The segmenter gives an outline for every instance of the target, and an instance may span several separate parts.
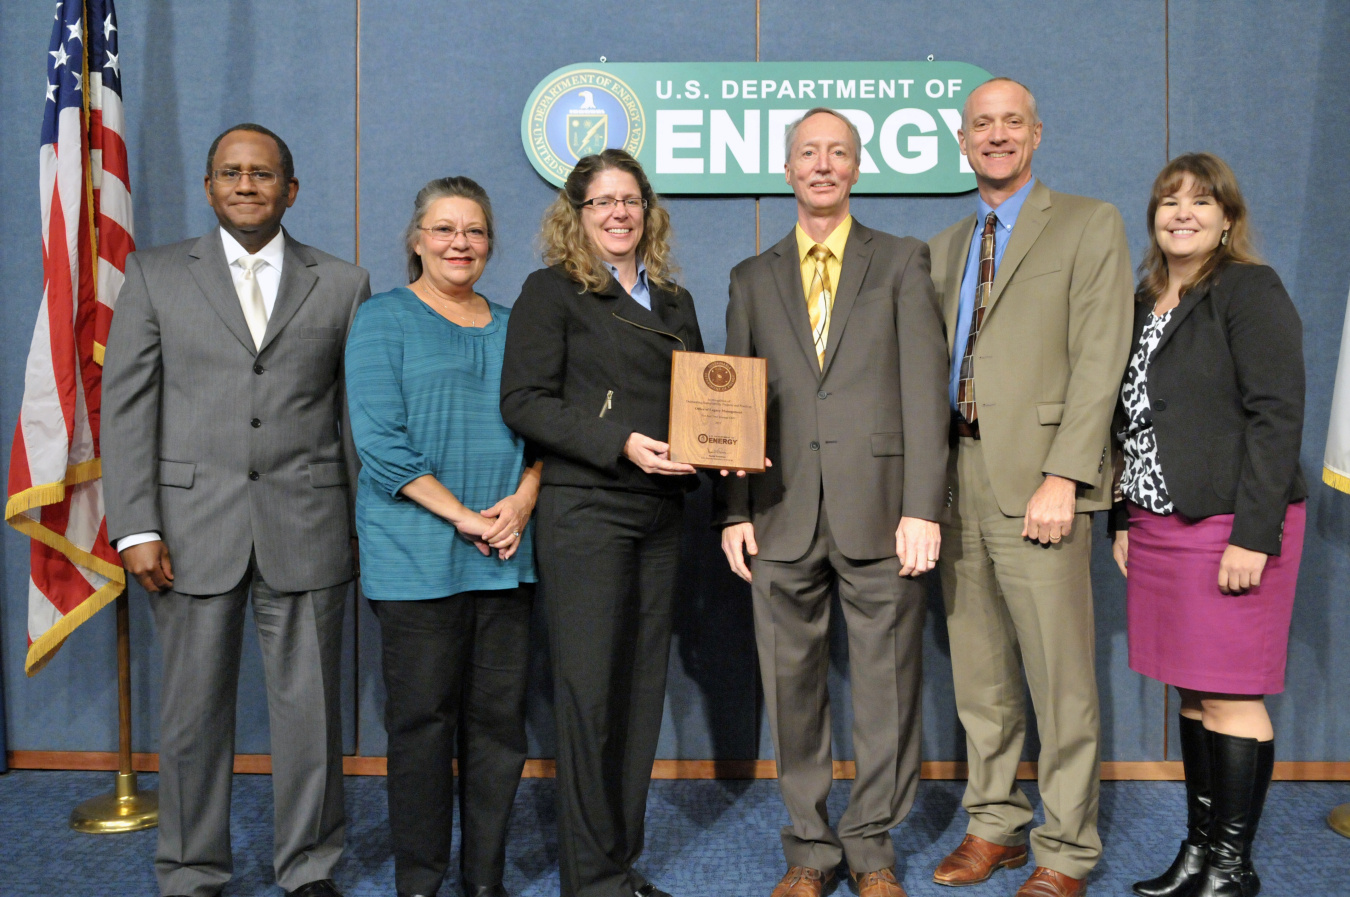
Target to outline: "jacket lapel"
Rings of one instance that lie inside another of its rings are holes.
[[[778,255],[770,264],[779,297],[784,306],[787,320],[813,370],[819,377],[821,372],[811,335],[810,320],[801,283],[801,269],[794,229],[769,251]]]
[[[1213,278],[1211,278],[1210,285],[1200,289],[1192,289],[1182,297],[1174,311],[1154,351],[1154,358],[1169,341],[1181,324],[1198,305],[1203,300],[1208,296],[1213,283]]]
[[[610,283],[598,293],[612,300],[612,311],[621,317],[640,326],[663,331],[670,331],[662,314],[667,298],[664,293],[649,282],[649,292],[652,308],[648,309],[640,304],[612,278]]]
[[[241,307],[228,266],[219,230],[214,229],[197,241],[190,253],[193,260],[189,265],[189,269],[200,290],[225,325],[251,353],[255,353],[255,346]]]
[[[1038,239],[1050,219],[1051,199],[1049,189],[1038,180],[1033,186],[1019,214],[1003,256],[996,273],[989,302],[985,314],[987,319],[1018,266]]]
[[[661,329],[671,333],[677,333],[678,310],[677,291],[673,289],[669,290],[659,288],[649,284],[652,307],[651,312],[653,316],[657,318]]]
[[[296,313],[312,290],[318,279],[312,269],[318,263],[308,249],[285,234],[285,253],[281,278],[275,303],[258,353],[266,349]]]
[[[867,271],[873,254],[872,232],[854,219],[841,261],[841,271],[831,312],[822,375],[828,371],[836,352]]]
[[[1133,324],[1133,330],[1131,342],[1131,352],[1137,347],[1143,330],[1151,313],[1151,305],[1146,302],[1141,302],[1136,299],[1136,303]]]
[[[944,309],[949,356],[954,349],[954,342],[958,324],[961,290],[971,244],[978,215],[972,215],[958,226],[957,235],[948,254],[945,284]]]

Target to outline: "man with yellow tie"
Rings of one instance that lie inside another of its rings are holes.
[[[797,199],[798,223],[783,241],[732,269],[727,317],[727,354],[768,358],[768,454],[774,464],[764,474],[721,480],[715,517],[731,569],[751,585],[759,659],[781,790],[792,823],[781,831],[788,870],[771,897],[818,897],[845,858],[862,897],[897,897],[905,892],[895,878],[891,832],[912,806],[919,775],[921,652],[925,592],[915,578],[937,562],[947,456],[946,343],[924,243],[871,230],[850,217],[850,190],[858,182],[861,142],[856,128],[836,110],[810,110],[786,132],[786,179]],[[832,827],[825,807],[833,776],[827,672],[831,592],[837,587],[848,632],[856,775],[847,809]]]

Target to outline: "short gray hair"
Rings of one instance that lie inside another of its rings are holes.
[[[1030,124],[1033,126],[1040,122],[1036,99],[1029,87],[1013,78],[1005,76],[995,76],[979,85],[967,95],[962,112],[962,129],[968,128],[969,114],[969,106],[974,95],[978,90],[988,85],[1000,82],[1012,84],[1023,89],[1028,97],[1031,120]]]
[[[495,243],[495,230],[491,205],[487,192],[476,182],[468,177],[454,176],[435,179],[427,183],[417,194],[411,219],[405,233],[405,246],[409,283],[414,283],[420,279],[423,273],[422,259],[413,249],[419,240],[422,222],[427,214],[431,205],[443,198],[463,198],[475,202],[482,210],[488,236],[488,251],[485,260],[490,259]]]
[[[808,111],[790,125],[785,132],[785,159],[791,160],[793,146],[801,124],[807,119],[818,114],[826,114],[834,116],[845,123],[851,135],[855,151],[855,161],[861,163],[861,153],[862,149],[860,133],[855,124],[846,116],[837,110],[827,107],[815,107]]]

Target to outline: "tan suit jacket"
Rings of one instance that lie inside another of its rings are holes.
[[[788,562],[801,558],[811,545],[822,500],[840,550],[851,559],[877,559],[895,554],[894,534],[902,515],[937,521],[943,512],[948,426],[941,313],[930,284],[928,250],[921,241],[873,231],[855,220],[845,247],[822,371],[812,341],[794,232],[760,255],[745,260],[731,271],[726,353],[768,358],[768,454],[775,465],[764,473],[720,482],[717,525],[753,521],[761,559]]]
[[[1133,286],[1129,252],[1121,217],[1116,207],[1100,200],[1054,192],[1037,180],[1024,203],[997,271],[989,304],[977,341],[974,374],[981,435],[989,476],[1000,510],[1009,517],[1025,516],[1027,502],[1048,473],[1079,481],[1078,512],[1104,510],[1111,505],[1110,423],[1129,349],[1133,306]],[[949,352],[964,351],[951,345],[956,328],[961,283],[976,222],[972,214],[931,239],[933,281],[944,309]]]

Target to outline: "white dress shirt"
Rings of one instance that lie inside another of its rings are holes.
[[[263,300],[266,313],[270,319],[278,294],[284,257],[285,235],[280,231],[255,255],[265,263],[258,266],[255,275]],[[221,227],[220,233],[229,270],[237,292],[243,281],[245,271],[238,262],[249,254],[236,239]],[[144,532],[128,535],[118,540],[116,550],[120,552],[139,544],[162,540],[162,535],[157,532]]]
[[[254,255],[265,263],[257,268],[255,276],[262,295],[265,309],[269,319],[273,311],[279,288],[284,257],[285,237],[280,230],[272,240]],[[238,262],[249,254],[231,235],[222,228],[220,232],[222,238],[226,260],[237,292],[243,281],[245,271]]]

